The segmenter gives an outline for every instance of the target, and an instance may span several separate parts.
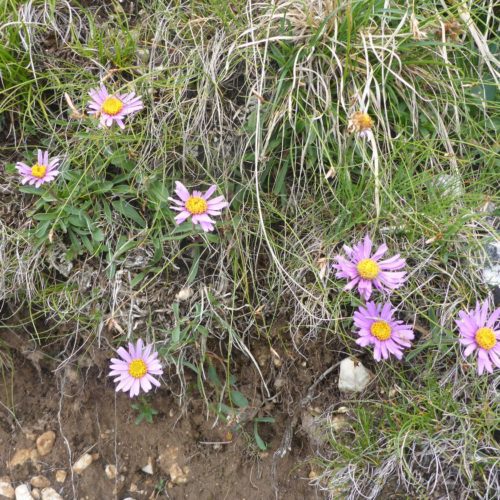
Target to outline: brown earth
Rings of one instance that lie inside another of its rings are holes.
[[[293,439],[291,449],[283,458],[274,457],[291,418],[283,412],[274,412],[275,424],[261,424],[258,431],[269,446],[264,453],[257,448],[250,432],[241,432],[211,416],[207,421],[206,407],[202,399],[191,394],[184,406],[180,406],[172,388],[161,388],[150,401],[158,412],[153,423],[135,423],[136,412],[132,409],[129,397],[122,393],[116,394],[105,370],[94,366],[87,369],[63,368],[57,371],[43,367],[38,373],[33,362],[15,353],[13,370],[3,370],[0,380],[0,476],[7,476],[14,487],[22,483],[28,484],[33,476],[42,475],[49,479],[52,487],[66,499],[179,499],[256,500],[279,499],[296,500],[321,498],[307,482],[311,468],[303,462],[311,452],[306,440]],[[35,457],[13,468],[8,464],[20,449],[36,450],[36,438],[47,430],[55,431],[56,439],[52,451],[48,455]],[[93,455],[93,461],[81,474],[71,473],[71,466],[84,452]],[[117,465],[117,479],[109,479],[104,472],[107,464]],[[66,470],[67,477],[63,484],[55,481],[57,470]],[[149,459],[152,463],[153,475],[141,471]]]

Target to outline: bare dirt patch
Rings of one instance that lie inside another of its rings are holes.
[[[13,377],[5,372],[0,384],[1,413],[0,432],[0,476],[7,476],[14,487],[28,483],[36,476],[44,476],[63,498],[96,499],[128,498],[251,499],[314,499],[317,495],[306,481],[311,468],[303,463],[308,454],[308,446],[294,438],[292,450],[282,458],[276,459],[273,454],[279,447],[289,418],[279,414],[271,429],[263,429],[263,437],[269,444],[269,451],[261,452],[243,435],[230,434],[226,424],[206,418],[205,406],[201,399],[192,398],[182,412],[173,394],[164,388],[155,395],[153,405],[159,412],[152,423],[134,424],[135,416],[128,395],[115,393],[104,371],[93,367],[86,372],[69,369],[62,375],[43,368],[39,374],[31,362],[15,355]],[[54,431],[56,438],[51,451],[42,457],[37,451],[37,437],[49,430]],[[72,472],[72,465],[86,453],[90,463],[80,474]],[[149,462],[153,474],[141,471]],[[12,460],[17,457],[19,464],[11,467]],[[64,474],[60,470],[66,472],[66,480],[58,482]],[[117,469],[115,478],[113,466]]]

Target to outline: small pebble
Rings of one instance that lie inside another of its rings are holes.
[[[67,476],[67,472],[64,470],[57,470],[55,474],[55,476],[56,482],[63,483],[65,482]]]
[[[42,490],[41,494],[42,498],[42,500],[63,500],[63,497],[57,493],[54,489],[49,487]]]
[[[141,470],[145,473],[151,475],[155,474],[154,473],[153,464],[153,459],[150,457],[148,457],[148,462]]]
[[[88,453],[86,453],[80,457],[75,463],[73,466],[73,471],[78,474],[80,474],[91,465],[93,461],[92,456]]]
[[[187,483],[188,480],[187,475],[188,470],[186,467],[184,470],[178,465],[179,464],[173,463],[169,469],[170,479],[171,477],[171,482],[174,484],[183,484]]]
[[[33,496],[31,494],[27,485],[25,484],[21,484],[15,488],[15,499],[18,500],[33,500]]]
[[[30,482],[33,487],[40,488],[46,488],[50,486],[50,481],[45,477],[40,475],[38,476],[34,476],[31,480]]]
[[[185,301],[190,299],[194,293],[193,289],[189,287],[185,287],[178,292],[175,297],[177,301]]]
[[[117,474],[117,469],[115,465],[111,464],[107,464],[105,468],[105,473],[108,479],[113,480],[116,478]]]
[[[8,477],[3,477],[1,478],[0,479],[0,497],[2,496],[8,499],[14,499],[15,495],[15,492]]]
[[[56,436],[53,431],[47,431],[38,437],[36,441],[37,450],[40,456],[44,456],[49,454],[52,450],[55,440]]]

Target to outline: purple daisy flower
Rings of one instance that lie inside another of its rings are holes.
[[[223,196],[220,196],[210,199],[211,195],[215,192],[217,185],[212,185],[204,194],[199,191],[195,191],[191,194],[181,182],[177,181],[175,191],[179,199],[171,198],[168,199],[176,205],[169,208],[181,212],[174,218],[178,225],[182,223],[190,217],[194,224],[199,224],[204,232],[213,231],[215,222],[210,216],[217,216],[221,214],[221,210],[229,205],[225,200]]]
[[[486,372],[493,373],[493,363],[496,368],[500,368],[500,325],[498,324],[500,317],[500,308],[497,308],[488,318],[489,301],[487,300],[482,303],[477,302],[475,310],[463,311],[459,311],[459,318],[455,321],[459,329],[460,337],[459,342],[466,347],[463,352],[465,358],[477,350],[477,354],[478,364],[477,371],[480,376],[486,369]]]
[[[16,168],[23,177],[21,181],[22,184],[26,184],[35,185],[36,188],[47,182],[53,181],[60,172],[57,168],[60,161],[58,157],[49,160],[48,152],[40,150],[38,150],[37,162],[31,167],[21,161],[16,164]]]
[[[337,270],[336,277],[350,280],[344,290],[351,290],[357,285],[360,294],[365,300],[369,300],[371,295],[373,286],[382,291],[392,290],[401,286],[405,283],[405,278],[406,272],[393,272],[404,267],[406,263],[404,259],[400,258],[399,254],[381,261],[381,257],[385,254],[388,249],[387,245],[383,244],[372,254],[372,242],[369,236],[365,235],[364,241],[360,242],[352,248],[345,245],[343,248],[348,257],[347,259],[342,256],[338,255],[334,259],[339,263],[332,266]]]
[[[110,367],[111,369],[109,376],[116,376],[113,382],[118,383],[116,391],[130,392],[130,397],[137,396],[141,389],[146,393],[150,391],[153,385],[160,386],[160,382],[152,375],[162,375],[163,371],[160,363],[158,359],[158,353],[153,350],[153,345],[151,344],[144,346],[143,342],[140,338],[136,344],[128,343],[128,352],[125,348],[121,347],[116,351],[122,359],[112,358]]]
[[[400,360],[403,356],[403,349],[411,346],[411,340],[415,337],[411,326],[403,323],[402,321],[393,319],[395,311],[390,301],[380,305],[370,300],[365,307],[361,306],[354,314],[354,325],[359,329],[357,333],[360,338],[356,340],[357,344],[364,347],[368,345],[374,345],[374,360],[379,361],[382,359],[388,359],[391,354]]]
[[[126,115],[132,114],[138,112],[144,107],[140,96],[136,96],[134,92],[123,94],[118,94],[110,95],[105,87],[102,83],[99,89],[92,89],[89,93],[91,100],[88,106],[91,110],[87,113],[96,115],[100,120],[100,127],[110,127],[115,121],[121,129],[125,128],[123,121]]]

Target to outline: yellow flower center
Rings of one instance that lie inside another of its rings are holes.
[[[380,271],[379,265],[375,261],[371,259],[363,259],[357,264],[357,268],[358,272],[362,278],[366,279],[371,280],[377,277]]]
[[[31,173],[34,177],[39,178],[43,178],[45,175],[47,170],[47,166],[38,164],[36,164],[31,168]]]
[[[141,359],[135,359],[130,363],[128,371],[131,376],[137,379],[139,379],[145,376],[147,372],[147,366],[145,362]]]
[[[124,106],[123,102],[114,96],[110,96],[105,99],[102,105],[102,112],[103,112],[111,116],[115,116],[122,110]]]
[[[476,343],[482,348],[486,350],[491,350],[495,346],[497,342],[493,329],[486,327],[482,327],[477,330],[475,336]]]
[[[373,336],[382,341],[388,340],[391,336],[391,330],[392,332],[390,325],[385,321],[381,320],[375,322],[371,325],[370,330]]]
[[[195,196],[191,196],[185,203],[185,208],[193,215],[199,215],[204,213],[207,211],[208,207],[207,201],[201,197]]]

